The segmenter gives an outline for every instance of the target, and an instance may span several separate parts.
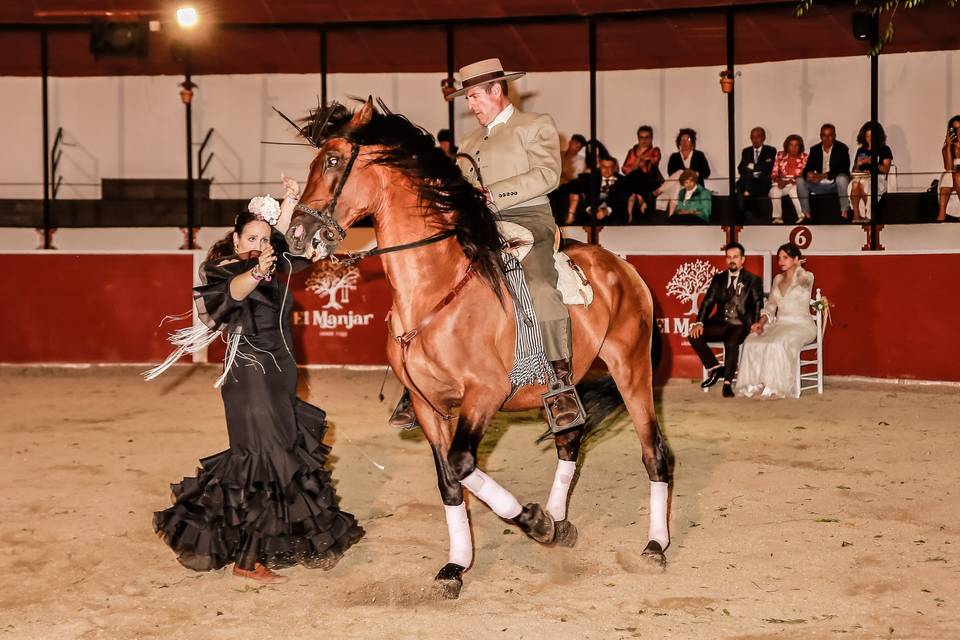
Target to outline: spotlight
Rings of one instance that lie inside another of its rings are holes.
[[[198,23],[198,15],[196,9],[192,7],[184,7],[177,9],[176,14],[177,22],[181,28],[194,28]]]

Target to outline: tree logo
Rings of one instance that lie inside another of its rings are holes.
[[[691,306],[685,315],[697,316],[699,308],[699,302],[702,295],[706,293],[710,282],[713,276],[721,271],[708,261],[702,260],[682,263],[667,285],[666,290],[667,295],[676,298],[682,303],[690,302]]]
[[[305,282],[305,288],[319,296],[327,296],[329,301],[321,308],[339,310],[350,301],[349,295],[351,290],[356,290],[360,275],[359,269],[355,266],[325,260],[316,264],[311,274]]]

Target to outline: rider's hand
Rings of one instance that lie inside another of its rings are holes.
[[[258,258],[258,262],[259,272],[264,275],[270,274],[274,270],[277,257],[272,246],[268,244]]]

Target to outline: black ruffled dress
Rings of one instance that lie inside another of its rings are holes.
[[[251,571],[258,562],[275,569],[300,563],[310,567],[329,568],[364,533],[352,515],[341,510],[325,464],[330,448],[321,443],[326,426],[324,411],[296,398],[297,366],[287,346],[293,344],[290,327],[292,300],[288,294],[283,305],[284,285],[278,277],[260,283],[246,300],[237,303],[229,294],[230,280],[254,267],[255,258],[223,265],[205,263],[201,268],[202,286],[196,288],[194,296],[202,319],[211,329],[226,329],[228,337],[240,333],[238,349],[222,387],[230,449],[201,460],[196,477],[188,477],[172,486],[174,506],[154,514],[153,527],[185,567],[198,571],[216,570],[230,563]],[[285,266],[282,236],[273,234],[279,269]]]

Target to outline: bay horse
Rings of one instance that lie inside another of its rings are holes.
[[[613,408],[625,403],[641,445],[642,460],[651,482],[649,540],[641,555],[660,569],[667,565],[669,487],[668,451],[656,419],[652,388],[651,340],[655,330],[651,292],[632,266],[599,246],[577,243],[564,249],[593,283],[593,304],[568,307],[572,318],[575,380],[580,381],[598,356],[606,364],[616,386],[609,385],[616,399],[602,411],[588,410],[588,424],[555,435],[558,465],[545,509],[535,502],[522,506],[508,490],[477,468],[477,447],[498,410],[517,411],[539,408],[545,385],[532,384],[512,390],[508,375],[513,364],[516,335],[513,300],[504,279],[501,235],[483,194],[466,180],[457,165],[438,149],[429,133],[370,99],[353,113],[338,103],[311,111],[302,128],[285,116],[318,150],[287,234],[290,253],[317,259],[333,256],[348,227],[371,215],[379,248],[355,255],[353,260],[379,254],[394,299],[389,316],[388,358],[393,371],[411,392],[413,408],[432,450],[448,528],[449,560],[435,578],[440,597],[458,598],[464,572],[472,563],[474,550],[463,495],[463,487],[539,543],[573,546],[578,532],[566,517],[567,500],[585,427],[598,424]],[[454,429],[450,410],[460,407]]]

